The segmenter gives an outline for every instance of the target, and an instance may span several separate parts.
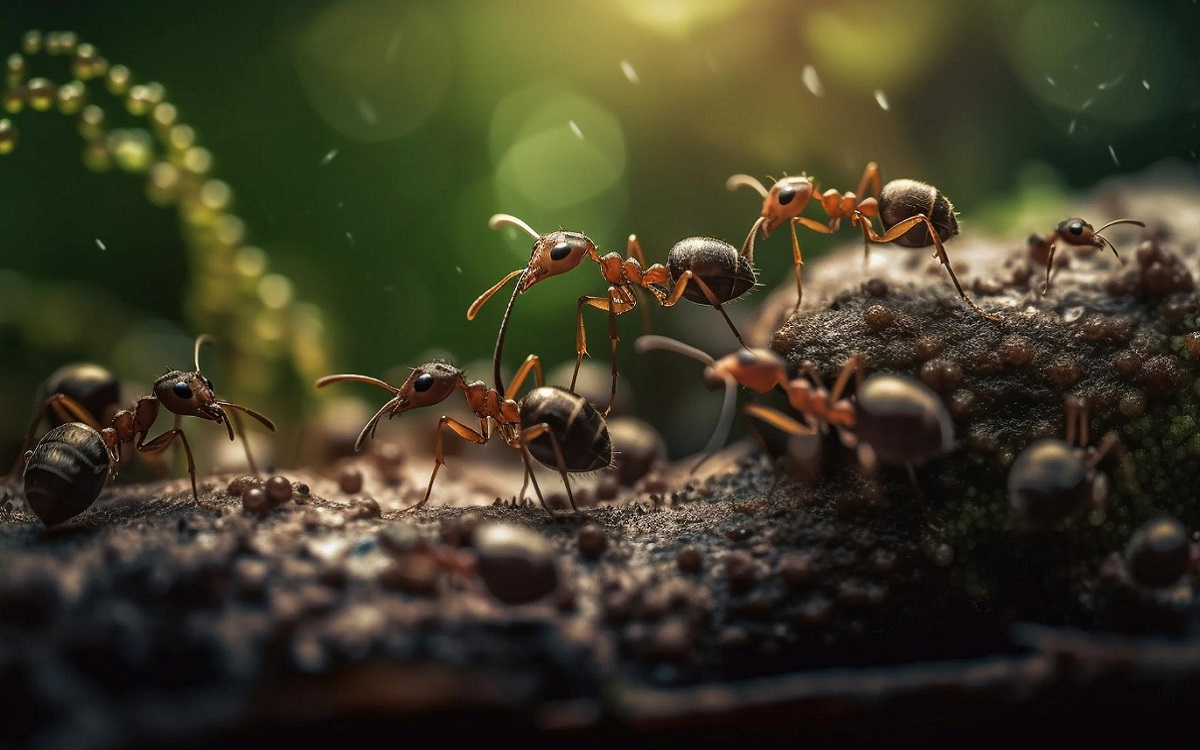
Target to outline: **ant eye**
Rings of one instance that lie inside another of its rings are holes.
[[[175,384],[172,388],[174,394],[181,399],[186,400],[193,398],[193,391],[187,383],[182,381]]]
[[[1077,235],[1081,235],[1083,232],[1083,222],[1076,221],[1069,224],[1068,229],[1072,234]]]
[[[571,250],[571,246],[567,242],[563,241],[555,245],[550,254],[550,258],[555,261],[559,261],[562,260],[568,256]]]
[[[414,380],[413,387],[416,392],[423,392],[428,390],[433,384],[435,379],[434,376],[428,373],[423,373]]]
[[[788,187],[780,190],[777,197],[777,200],[780,205],[787,205],[795,198],[796,192],[794,188]]]

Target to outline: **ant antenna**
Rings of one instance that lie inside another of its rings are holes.
[[[541,235],[531,228],[529,224],[515,216],[507,214],[499,213],[490,217],[488,223],[489,228],[494,230],[506,225],[513,226],[527,233],[535,240],[540,239]]]
[[[1132,224],[1144,228],[1146,224],[1141,221],[1130,219],[1119,219],[1108,222],[1094,231],[1094,236],[1113,250],[1115,256],[1119,257],[1115,246],[1106,238],[1100,235],[1100,232],[1109,227],[1120,224]]]
[[[734,191],[740,187],[748,186],[754,189],[765,199],[768,195],[768,191],[758,179],[752,176],[745,174],[735,174],[727,179],[726,186],[727,190]]]
[[[706,446],[702,450],[703,456],[693,469],[698,468],[709,456],[723,445],[731,429],[736,405],[736,381],[730,376],[726,375],[722,377],[725,387],[725,392],[721,414],[716,427]],[[695,359],[710,369],[715,363],[714,358],[705,352],[668,337],[657,335],[645,335],[638,338],[634,344],[635,352],[642,353],[654,349],[665,350]]]

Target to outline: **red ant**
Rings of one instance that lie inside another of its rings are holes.
[[[231,441],[235,440],[234,421],[242,438],[252,471],[257,471],[237,416],[237,412],[245,412],[273,432],[276,428],[272,421],[253,410],[215,397],[212,382],[200,372],[199,355],[202,345],[213,341],[206,333],[196,339],[194,347],[195,371],[170,370],[155,381],[151,394],[140,398],[131,409],[117,410],[108,426],[101,429],[91,411],[66,393],[56,392],[49,396],[37,411],[28,431],[25,446],[31,445],[42,421],[49,414],[65,414],[77,420],[65,433],[61,427],[46,435],[35,449],[24,452],[22,460],[26,465],[26,487],[30,486],[31,473],[38,476],[39,502],[50,509],[44,517],[55,518],[62,512],[55,507],[62,504],[74,506],[86,499],[86,503],[60,520],[81,512],[95,499],[103,485],[103,478],[95,485],[87,475],[107,470],[107,474],[116,477],[120,466],[120,446],[131,442],[138,452],[154,455],[166,450],[177,438],[181,441],[186,455],[194,499],[198,502],[195,466],[187,437],[179,425],[179,417],[190,416],[225,424]],[[174,427],[147,442],[147,437],[162,407],[176,415]],[[102,447],[108,458],[105,463],[72,449],[54,450],[59,445]],[[66,480],[66,487],[51,480],[48,484],[40,478],[42,474],[51,475],[59,472]],[[232,421],[224,408],[232,409]]]
[[[741,343],[741,336],[721,305],[722,301],[702,277],[703,269],[696,271],[689,268],[674,270],[660,264],[647,265],[638,239],[633,234],[628,239],[626,257],[613,252],[600,256],[593,241],[582,233],[559,230],[541,235],[519,218],[505,214],[495,214],[488,221],[492,230],[508,224],[524,231],[534,239],[530,260],[525,267],[514,270],[477,298],[467,311],[467,319],[472,321],[481,308],[497,291],[514,278],[518,279],[499,329],[493,362],[496,391],[504,391],[500,371],[504,337],[516,297],[540,281],[573,270],[587,257],[597,263],[609,288],[606,296],[580,296],[577,306],[577,357],[570,388],[574,390],[583,357],[588,355],[583,313],[585,306],[608,312],[612,360],[612,391],[604,415],[610,411],[616,391],[618,329],[615,317],[635,308],[638,301],[635,289],[645,289],[664,307],[674,306],[685,293],[690,282],[701,290],[706,300],[721,312]],[[750,287],[739,282],[727,286],[740,295]],[[739,268],[735,255],[732,265],[736,272]]]
[[[1099,233],[1111,226],[1122,224],[1130,224],[1145,228],[1144,222],[1126,218],[1111,221],[1097,229],[1084,219],[1073,217],[1060,222],[1049,235],[1033,234],[1028,240],[1030,252],[1036,259],[1046,258],[1046,276],[1042,289],[1043,296],[1048,290],[1056,247],[1059,242],[1080,248],[1086,248],[1091,251],[1108,247],[1113,250],[1115,256],[1120,260],[1115,246]]]
[[[935,246],[935,256],[946,269],[961,298],[980,315],[992,321],[1001,321],[1003,317],[982,311],[967,295],[953,270],[942,242],[959,233],[954,206],[941,191],[929,184],[909,179],[892,180],[883,186],[877,163],[872,162],[867,165],[856,192],[841,193],[831,188],[818,196],[813,182],[806,174],[779,179],[769,191],[755,177],[735,173],[725,184],[730,191],[745,186],[753,187],[764,199],[761,216],[752,227],[742,252],[751,261],[756,231],[761,226],[764,238],[786,221],[790,225],[798,296],[795,309],[799,309],[802,298],[801,267],[803,263],[796,230],[797,223],[819,233],[832,234],[838,230],[842,219],[849,218],[852,226],[860,227],[864,238],[864,264],[869,256],[870,244],[895,243],[905,247],[920,248]],[[830,219],[826,224],[799,215],[815,195]],[[886,231],[881,235],[876,233],[870,221],[877,216]],[[860,199],[869,188],[872,194]]]
[[[743,349],[718,360],[701,351],[664,336],[642,336],[634,344],[639,353],[658,348],[687,356],[705,364],[704,379],[711,389],[725,385],[726,397],[720,420],[704,452],[715,451],[725,440],[732,423],[735,385],[740,384],[761,394],[779,388],[801,420],[756,402],[745,405],[743,412],[790,435],[814,434],[834,427],[843,446],[857,449],[860,462],[870,470],[877,462],[906,467],[922,512],[929,522],[924,496],[916,482],[915,467],[949,450],[953,444],[953,426],[946,406],[932,390],[912,378],[878,373],[864,379],[864,359],[859,355],[852,356],[841,369],[832,389],[826,389],[814,367],[806,363],[799,378],[789,378],[785,361],[775,352],[764,349]],[[852,377],[856,384],[854,398],[843,396]]]
[[[612,446],[606,423],[599,411],[583,397],[561,388],[543,385],[542,365],[537,355],[529,355],[504,394],[480,381],[467,382],[462,371],[448,362],[434,361],[416,367],[401,386],[396,387],[374,377],[354,374],[339,374],[322,377],[315,384],[317,388],[343,381],[370,383],[390,391],[395,396],[383,405],[364,426],[355,443],[355,450],[359,451],[366,439],[373,436],[381,419],[442,402],[457,389],[463,391],[468,407],[480,421],[479,430],[474,429],[448,416],[442,416],[438,424],[435,448],[435,465],[423,498],[407,510],[415,510],[427,503],[440,466],[444,465],[443,428],[448,427],[459,437],[480,445],[486,444],[497,431],[507,445],[520,451],[525,465],[525,480],[521,492],[522,498],[531,479],[541,505],[549,511],[532,470],[531,457],[560,472],[572,509],[577,509],[566,473],[595,471],[612,464]],[[531,371],[535,373],[536,387],[518,402],[513,398]]]

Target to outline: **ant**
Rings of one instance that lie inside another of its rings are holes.
[[[798,296],[795,310],[799,309],[802,298],[801,268],[803,263],[796,230],[797,223],[819,233],[832,234],[837,231],[843,218],[849,218],[851,225],[860,227],[864,238],[864,263],[868,261],[870,244],[895,243],[904,247],[917,248],[935,247],[934,255],[946,269],[961,298],[975,311],[988,320],[1001,321],[1002,316],[985,312],[974,303],[966,293],[954,272],[943,243],[959,232],[954,206],[939,189],[926,183],[908,179],[892,180],[883,186],[878,165],[872,162],[867,165],[856,191],[844,193],[831,189],[817,195],[813,180],[805,174],[779,179],[769,191],[754,177],[744,174],[734,174],[726,182],[727,189],[734,190],[745,185],[755,189],[764,199],[761,216],[752,227],[741,253],[752,261],[755,235],[761,226],[764,238],[786,221],[790,225]],[[815,195],[829,218],[826,224],[799,215]],[[870,220],[877,216],[885,230],[883,235],[877,234]],[[869,188],[872,194],[860,199]]]
[[[773,426],[790,435],[808,435],[834,428],[843,446],[857,449],[860,463],[869,470],[877,463],[906,467],[922,512],[932,529],[924,496],[917,483],[915,467],[949,450],[953,444],[953,426],[946,406],[932,390],[912,378],[877,373],[864,379],[864,361],[861,355],[852,355],[839,373],[832,389],[826,389],[811,362],[805,364],[800,377],[790,379],[784,359],[771,350],[746,348],[717,360],[701,351],[670,338],[659,336],[642,336],[634,344],[639,354],[655,348],[670,351],[698,360],[705,365],[704,378],[710,388],[725,387],[726,394],[721,417],[704,452],[714,451],[726,440],[732,421],[736,384],[741,384],[761,394],[779,388],[801,420],[756,402],[744,406],[744,414]],[[852,377],[856,383],[854,399],[843,396]]]
[[[1118,442],[1116,434],[1110,431],[1097,447],[1089,447],[1088,409],[1085,403],[1074,397],[1068,397],[1065,402],[1066,422],[1066,440],[1054,438],[1040,439],[1026,447],[1015,459],[1008,476],[1008,496],[1015,515],[1022,526],[1030,530],[1044,530],[1054,528],[1082,515],[1087,508],[1101,509],[1108,491],[1104,477],[1095,468]]]
[[[467,319],[472,321],[483,305],[515,276],[518,280],[501,323],[493,360],[495,389],[504,391],[500,370],[504,337],[516,297],[544,279],[570,271],[588,257],[597,263],[609,288],[606,296],[580,296],[577,306],[576,361],[570,388],[574,390],[583,357],[588,355],[583,313],[585,307],[592,307],[609,313],[609,335],[612,352],[612,390],[604,415],[608,414],[615,398],[617,379],[617,344],[620,339],[615,317],[637,307],[636,288],[647,290],[664,308],[674,306],[682,296],[696,301],[695,291],[688,297],[689,284],[700,290],[701,298],[720,311],[740,342],[745,343],[721,304],[742,294],[757,283],[748,259],[739,259],[731,246],[711,238],[696,238],[676,244],[674,262],[670,267],[658,263],[647,266],[640,243],[635,235],[629,236],[626,257],[614,252],[600,256],[593,241],[582,233],[559,230],[541,235],[519,218],[506,214],[495,214],[489,220],[489,228],[496,229],[505,225],[513,226],[533,237],[534,243],[528,265],[511,272],[477,298],[467,311]]]
[[[38,427],[48,414],[65,414],[79,421],[59,425],[46,434],[33,449],[23,453],[26,496],[35,512],[48,525],[62,522],[86,509],[95,500],[109,476],[116,477],[120,466],[120,447],[131,442],[139,453],[156,455],[167,449],[176,438],[181,440],[187,460],[194,498],[198,502],[195,465],[186,435],[178,425],[180,416],[191,416],[225,424],[231,441],[235,439],[233,422],[237,422],[252,471],[257,472],[237,415],[238,411],[247,413],[273,432],[276,428],[272,421],[251,409],[216,398],[211,381],[201,374],[198,356],[203,345],[213,340],[206,333],[196,339],[194,347],[195,370],[191,373],[172,369],[157,379],[150,394],[139,399],[132,409],[117,410],[109,420],[109,426],[101,428],[91,411],[66,392],[52,392],[37,411],[28,431],[25,446],[32,444]],[[153,439],[146,441],[161,406],[176,415],[175,426]],[[234,410],[231,419],[225,408]]]
[[[1038,259],[1046,258],[1046,277],[1042,287],[1042,295],[1046,294],[1049,288],[1056,246],[1060,242],[1080,248],[1087,248],[1088,252],[1109,247],[1114,253],[1114,257],[1120,258],[1114,245],[1099,233],[1113,225],[1130,224],[1145,228],[1144,222],[1126,218],[1111,221],[1097,229],[1084,219],[1073,217],[1060,222],[1049,235],[1034,234],[1029,237],[1028,244],[1032,256]]]
[[[560,472],[573,511],[577,509],[567,474],[595,471],[611,465],[613,450],[606,422],[600,412],[583,397],[562,388],[543,385],[543,374],[540,358],[529,354],[505,394],[479,381],[467,382],[462,370],[444,361],[433,361],[416,367],[401,386],[396,387],[374,377],[354,374],[339,374],[322,377],[315,384],[317,388],[344,381],[369,383],[390,391],[395,396],[383,405],[364,426],[355,443],[355,451],[360,450],[366,439],[373,436],[385,413],[389,419],[410,410],[439,404],[458,389],[463,391],[468,407],[480,421],[479,430],[474,429],[448,416],[442,416],[438,424],[435,448],[435,465],[424,495],[420,501],[406,510],[416,510],[427,503],[440,466],[444,465],[443,427],[466,440],[483,446],[497,432],[507,445],[520,451],[525,465],[525,481],[520,492],[523,497],[531,479],[541,505],[550,513],[532,469],[531,457]],[[513,398],[532,370],[537,386],[518,402]]]

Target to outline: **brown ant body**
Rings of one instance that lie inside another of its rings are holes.
[[[863,375],[864,361],[858,354],[846,361],[831,390],[824,387],[812,366],[804,367],[801,377],[789,378],[785,361],[775,352],[764,349],[743,349],[717,360],[702,351],[663,336],[641,336],[635,343],[635,350],[663,349],[691,357],[705,364],[704,378],[710,388],[725,386],[726,398],[719,422],[704,452],[715,451],[725,441],[731,425],[737,383],[763,394],[774,389],[782,390],[799,419],[758,403],[746,404],[743,413],[793,435],[813,434],[834,427],[843,446],[856,449],[862,464],[868,468],[880,463],[905,467],[914,486],[922,512],[928,517],[923,494],[916,483],[915,467],[952,448],[953,428],[946,405],[927,387],[912,378],[885,374]],[[857,382],[853,398],[843,396],[852,377]]]
[[[276,428],[271,420],[249,408],[215,398],[212,383],[199,371],[200,348],[212,338],[203,334],[196,339],[194,348],[195,372],[172,370],[157,378],[150,395],[140,398],[132,409],[117,410],[112,416],[107,427],[101,428],[91,411],[66,392],[55,392],[46,399],[36,413],[27,434],[26,445],[32,444],[39,426],[48,414],[66,414],[79,421],[59,425],[46,434],[33,449],[23,454],[26,496],[35,512],[48,525],[59,523],[85,510],[95,499],[109,476],[116,476],[120,467],[120,447],[129,442],[141,453],[154,455],[162,452],[178,438],[182,443],[186,455],[194,499],[198,500],[194,461],[186,435],[178,425],[180,417],[190,416],[225,424],[231,441],[235,439],[233,423],[239,411],[248,414],[272,431]],[[150,441],[147,437],[159,413],[161,406],[176,415],[176,425]],[[247,443],[246,452],[252,471],[256,471]],[[235,410],[231,421],[224,408]]]
[[[864,263],[868,257],[871,244],[895,243],[910,248],[936,247],[934,255],[946,269],[961,298],[981,316],[994,321],[1002,320],[1001,316],[985,312],[969,298],[955,274],[943,244],[959,231],[953,205],[940,190],[930,184],[908,179],[893,180],[883,186],[878,165],[873,162],[867,165],[856,191],[844,193],[831,189],[819,194],[813,180],[805,175],[781,178],[768,190],[755,177],[736,173],[725,184],[730,191],[746,185],[754,189],[764,198],[761,216],[752,227],[741,253],[752,261],[755,235],[761,226],[764,238],[787,221],[791,230],[798,300],[795,309],[799,308],[802,298],[801,268],[803,263],[796,230],[797,224],[826,235],[838,231],[843,219],[860,228],[864,238]],[[799,215],[814,197],[829,217],[825,224]],[[877,216],[884,228],[882,236],[876,232],[870,221]]]
[[[1099,233],[1113,225],[1130,224],[1145,228],[1144,222],[1126,218],[1111,221],[1097,229],[1084,219],[1073,216],[1061,222],[1048,235],[1034,234],[1027,241],[1032,256],[1038,260],[1045,259],[1046,265],[1046,276],[1042,289],[1043,295],[1048,291],[1056,248],[1061,243],[1089,251],[1101,250],[1106,246],[1110,248],[1116,257],[1120,259],[1115,247],[1109,240]]]
[[[719,310],[741,343],[741,335],[720,304],[742,294],[755,284],[749,262],[734,255],[724,259],[717,240],[702,238],[692,245],[677,244],[678,251],[671,267],[655,264],[647,266],[637,236],[629,236],[625,258],[614,251],[600,256],[594,243],[585,234],[560,230],[541,235],[519,218],[505,214],[495,214],[489,221],[489,227],[514,226],[530,235],[535,241],[528,264],[511,272],[477,298],[467,311],[467,319],[472,321],[483,305],[510,280],[517,277],[517,283],[501,323],[493,360],[495,387],[498,392],[504,390],[500,372],[504,337],[516,297],[544,279],[571,271],[587,257],[599,265],[602,277],[610,285],[606,296],[581,296],[578,301],[576,319],[576,341],[577,357],[570,388],[574,390],[582,360],[588,353],[583,314],[585,306],[608,312],[612,362],[612,389],[606,415],[616,394],[618,330],[615,317],[636,308],[638,302],[636,288],[646,290],[664,307],[674,306],[683,297],[696,301],[696,289],[700,298]],[[722,291],[718,294],[707,284],[712,279]],[[702,265],[699,269],[689,268],[694,263]]]
[[[1070,396],[1066,401],[1066,440],[1054,438],[1039,439],[1027,447],[1015,458],[1008,477],[1008,495],[1015,515],[1022,526],[1030,530],[1048,530],[1069,522],[1083,514],[1090,508],[1102,508],[1107,492],[1104,476],[1095,469],[1117,443],[1116,433],[1108,433],[1097,448],[1089,446],[1088,414],[1086,406],[1077,399]]]
[[[532,479],[539,501],[549,511],[532,470],[531,457],[560,472],[572,509],[576,508],[567,473],[595,471],[612,464],[612,446],[605,421],[599,411],[583,397],[561,388],[542,385],[542,368],[538,356],[529,355],[504,395],[480,381],[467,382],[463,372],[447,362],[433,361],[416,368],[399,388],[373,377],[353,374],[329,375],[316,381],[317,389],[338,382],[350,381],[373,384],[392,392],[395,397],[384,404],[364,426],[355,443],[356,452],[368,437],[373,437],[379,422],[385,414],[390,418],[410,410],[434,405],[446,399],[456,390],[462,390],[469,408],[481,422],[478,431],[446,415],[439,420],[435,448],[435,465],[424,495],[410,510],[420,508],[427,502],[440,467],[444,465],[443,428],[448,427],[461,438],[481,445],[487,443],[497,431],[507,445],[520,451],[525,465],[525,480],[521,496]],[[518,402],[513,398],[532,370],[537,386]]]

